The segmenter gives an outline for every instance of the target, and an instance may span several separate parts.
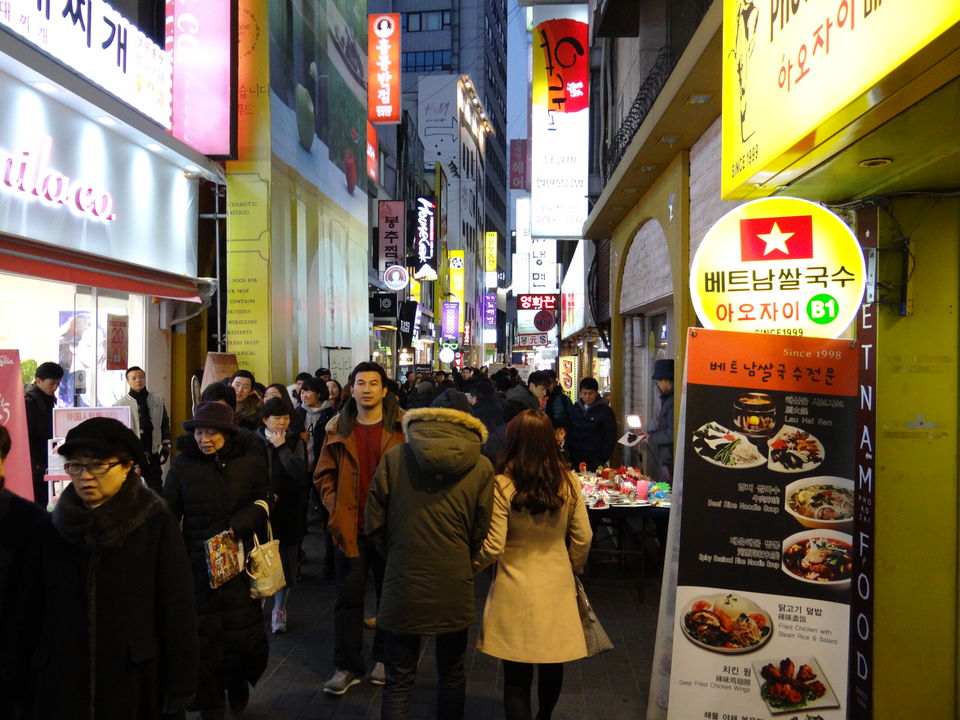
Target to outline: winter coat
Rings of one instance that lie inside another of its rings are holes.
[[[162,397],[156,394],[148,392],[146,400],[152,426],[152,435],[150,439],[150,453],[155,455],[160,453],[163,442],[170,444],[170,426],[169,417],[165,406]],[[116,401],[115,406],[126,406],[130,408],[131,416],[131,428],[137,437],[141,437],[139,407],[136,399],[128,393]]]
[[[535,411],[539,409],[539,403],[536,397],[523,385],[519,383],[508,390],[505,395],[506,401],[516,400],[524,404],[527,408]]]
[[[489,434],[482,450],[483,455],[495,464],[505,447],[506,425],[504,414],[505,410],[505,400],[495,393],[487,398],[478,397],[471,409],[473,416],[482,422]]]
[[[255,435],[263,444],[268,464],[271,490],[276,497],[275,503],[271,509],[270,521],[275,538],[279,539],[281,545],[299,545],[304,535],[303,516],[307,501],[308,481],[304,443],[294,431],[288,430],[284,444],[277,448],[268,441],[265,435],[265,426],[261,425]]]
[[[582,463],[586,463],[588,469],[593,470],[609,461],[616,443],[617,433],[617,424],[615,415],[604,399],[599,397],[592,405],[586,406],[581,399],[572,408],[564,445],[568,453],[572,465],[575,469]]]
[[[333,417],[338,413],[338,409],[334,407],[321,407],[317,413],[310,413],[306,407],[301,405],[295,412],[302,426],[311,433],[307,441],[309,453],[308,458],[308,471],[311,478],[322,448],[326,433],[326,426]],[[310,416],[316,415],[315,419]]]
[[[0,718],[20,718],[15,709],[29,696],[29,687],[33,679],[29,664],[23,660],[34,637],[35,629],[24,617],[36,601],[25,589],[37,564],[35,555],[39,546],[39,535],[46,512],[36,505],[4,489],[0,489]]]
[[[674,394],[672,389],[660,395],[660,406],[655,426],[649,432],[646,443],[655,454],[658,465],[673,468],[674,420]]]
[[[587,511],[576,476],[569,474],[565,489],[567,502],[556,512],[533,515],[527,510],[518,511],[509,506],[516,489],[508,476],[499,474],[495,479],[493,515],[489,532],[474,566],[478,570],[496,561],[494,577],[487,596],[477,648],[487,654],[505,660],[528,663],[559,663],[585,657],[586,647],[576,600],[573,570],[579,571],[586,560],[592,537]]]
[[[357,415],[356,401],[351,397],[343,406],[341,410],[326,426],[326,439],[315,469],[313,481],[330,516],[326,526],[335,545],[348,557],[359,557],[358,531],[359,523],[359,466],[357,445],[352,434]],[[387,393],[383,403],[383,426],[380,445],[380,457],[397,444],[405,442],[401,424],[404,413],[399,407],[398,398],[392,393]]]
[[[61,720],[150,720],[187,707],[196,692],[198,652],[197,625],[189,563],[179,537],[178,524],[161,499],[143,485],[138,474],[131,472],[115,495],[98,507],[88,510],[70,485],[63,493],[41,531],[39,564],[40,583],[35,625],[36,644],[31,669],[36,683],[34,717]]]
[[[556,427],[568,428],[572,411],[572,403],[569,397],[558,386],[546,397],[546,404],[543,410],[554,422]]]
[[[34,480],[42,480],[47,468],[47,441],[53,437],[53,426],[52,411],[56,403],[55,397],[45,394],[34,382],[25,387],[24,395],[32,473]]]
[[[228,439],[221,451],[212,455],[203,454],[190,433],[177,438],[177,447],[181,452],[174,460],[164,482],[163,496],[177,518],[182,518],[182,533],[192,567],[200,634],[200,683],[194,707],[200,709],[223,703],[214,695],[230,681],[244,679],[254,684],[265,669],[268,657],[267,639],[262,621],[260,601],[250,598],[248,577],[243,573],[215,589],[210,588],[203,541],[231,527],[242,540],[246,548],[252,547],[252,532],[265,530],[266,513],[253,501],[268,498],[269,482],[265,456],[261,442],[251,433],[243,431]]]
[[[377,618],[378,628],[401,634],[435,635],[457,631],[471,625],[474,619],[474,595],[471,557],[478,552],[488,529],[493,500],[493,470],[489,461],[480,454],[487,433],[481,422],[464,412],[443,408],[425,408],[407,411],[402,423],[408,443],[393,448],[384,456],[373,480],[366,506],[366,533],[387,561]]]

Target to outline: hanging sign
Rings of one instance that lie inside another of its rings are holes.
[[[401,263],[403,259],[404,237],[404,201],[378,201],[378,238],[379,260],[377,269],[381,272],[385,272],[388,267]]]
[[[128,366],[129,322],[128,316],[122,315],[108,314],[106,332],[106,370],[125,370]]]
[[[443,302],[442,305],[441,327],[442,331],[442,340],[456,341],[458,337],[459,311],[459,302]]]
[[[436,202],[434,197],[419,197],[414,212],[414,236],[416,263],[415,267],[414,278],[420,281],[435,281],[437,277],[436,215]]]
[[[399,13],[385,13],[368,15],[368,119],[371,123],[384,124],[399,124],[401,119],[401,70],[400,66],[401,50],[401,26]]]
[[[709,230],[693,259],[690,275],[690,290],[696,314],[706,328],[793,336],[838,337],[847,329],[859,309],[865,282],[865,267],[862,252],[855,236],[839,217],[812,202],[793,198],[775,197],[746,203],[727,213]]]
[[[855,467],[858,351],[849,341],[691,329],[687,339],[685,414],[679,430],[677,458],[682,460],[682,489],[669,720],[731,717],[769,720],[773,717],[847,719],[848,638],[855,544],[852,532],[858,480]]]

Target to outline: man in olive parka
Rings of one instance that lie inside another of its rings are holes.
[[[468,631],[475,617],[472,557],[480,548],[487,532],[493,503],[493,467],[480,451],[488,433],[481,422],[469,414],[469,404],[462,392],[448,391],[439,396],[432,407],[409,410],[402,420],[407,442],[391,449],[383,457],[372,482],[365,512],[366,534],[387,560],[377,624],[382,631],[386,682],[382,703],[382,718],[407,717],[419,658],[421,636],[435,636],[438,679],[438,717],[462,717],[465,697],[464,657]]]

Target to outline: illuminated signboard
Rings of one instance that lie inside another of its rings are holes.
[[[530,190],[530,170],[528,160],[528,140],[525,138],[510,140],[509,147],[510,175],[509,173],[509,189],[514,190]]]
[[[403,263],[404,233],[404,201],[379,201],[378,207],[379,253],[378,272],[383,273],[388,267]]]
[[[497,288],[497,235],[496,231],[489,231],[485,233],[484,254],[485,286],[488,288]]]
[[[777,0],[723,0],[722,162],[721,187],[723,199],[745,198],[755,191],[754,184],[762,185],[875,105],[888,101],[900,88],[894,82],[872,91],[895,70],[905,75],[904,63],[960,21],[960,4],[955,0],[928,0],[903,3],[872,1],[804,2]],[[783,184],[777,178],[770,186]],[[845,108],[852,114],[847,120]]]
[[[534,5],[533,62],[531,121],[532,151],[532,235],[559,237],[579,236],[588,214],[587,194],[589,129],[589,44],[587,4]]]
[[[497,295],[494,291],[483,294],[483,342],[486,344],[495,344],[497,340],[496,323]]]
[[[516,295],[518,310],[539,310],[543,309],[550,310],[556,310],[557,304],[557,295],[547,294],[548,295],[540,294],[535,295],[529,294]]]
[[[706,328],[787,335],[835,338],[844,332],[859,310],[865,283],[864,259],[857,239],[840,218],[820,206],[805,200],[778,197],[758,200],[741,205],[725,215],[708,231],[693,260],[690,273],[690,290],[697,316]]]
[[[448,254],[448,278],[450,294],[454,297],[461,307],[465,307],[465,251],[461,250],[451,250]],[[465,326],[464,319],[465,312],[460,312],[458,322],[458,331],[462,333],[465,332]],[[463,343],[468,344],[466,337]]]
[[[366,153],[367,159],[367,174],[369,178],[375,182],[378,181],[379,155],[378,150],[378,136],[375,128],[368,120],[367,125]]]
[[[0,24],[25,41],[39,48],[70,69],[106,90],[167,129],[171,128],[171,84],[172,62],[170,53],[161,48],[108,4],[100,0],[57,2],[50,0],[8,0],[0,4]]]
[[[368,21],[368,119],[371,123],[382,124],[398,124],[401,120],[401,68],[400,63],[401,53],[400,46],[401,26],[399,13],[369,14]]]
[[[433,281],[437,279],[436,215],[436,205],[435,198],[429,197],[419,197],[415,209],[415,238],[416,267],[413,278],[423,281]]]
[[[533,237],[530,241],[529,280],[529,293],[552,294],[557,292],[556,269],[556,238],[547,238]]]
[[[224,157],[233,154],[236,124],[233,114],[235,94],[232,83],[233,52],[237,46],[232,31],[232,4],[230,0],[206,0],[189,4],[166,0],[166,50],[172,54],[172,135],[203,154]]]
[[[443,302],[441,319],[442,337],[443,340],[457,341],[459,330],[459,302]]]

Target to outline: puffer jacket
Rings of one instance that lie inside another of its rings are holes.
[[[375,475],[367,501],[365,527],[367,535],[386,558],[386,568],[377,619],[378,627],[394,633],[428,635],[450,633],[467,627],[474,621],[474,592],[471,559],[480,550],[487,533],[493,505],[493,467],[480,451],[488,433],[480,421],[464,412],[440,407],[409,410],[402,421],[408,443],[394,448],[384,456]]]
[[[308,478],[306,468],[306,453],[304,443],[293,429],[287,431],[284,444],[276,448],[266,439],[265,426],[261,424],[255,435],[263,445],[269,468],[271,489],[276,498],[275,503],[271,510],[271,524],[274,535],[283,546],[298,545],[304,536],[303,514],[307,503]]]
[[[208,708],[220,702],[213,694],[230,681],[244,679],[254,684],[264,671],[268,657],[268,644],[262,620],[260,601],[250,598],[248,577],[242,573],[214,590],[210,589],[203,541],[231,527],[241,538],[246,548],[251,548],[253,532],[262,533],[265,529],[266,515],[263,508],[254,504],[257,499],[268,499],[269,481],[263,445],[252,433],[242,431],[230,439],[218,453],[208,456],[201,452],[191,434],[182,435],[176,442],[180,453],[174,460],[164,482],[163,496],[176,517],[183,520],[182,531],[192,568],[199,624],[200,648],[200,682],[194,709]]]
[[[357,447],[352,432],[357,416],[356,401],[351,397],[343,406],[341,410],[326,426],[326,438],[315,468],[313,481],[330,516],[326,526],[335,544],[347,557],[359,557],[358,533],[359,521],[359,464]],[[395,445],[405,442],[401,424],[404,413],[399,407],[398,398],[392,393],[387,393],[383,403],[383,426],[380,445],[380,458]]]
[[[617,424],[615,414],[603,398],[598,398],[592,405],[586,406],[581,399],[573,406],[570,415],[565,444],[573,468],[577,469],[584,462],[589,470],[594,470],[599,466],[609,462],[616,443]]]

